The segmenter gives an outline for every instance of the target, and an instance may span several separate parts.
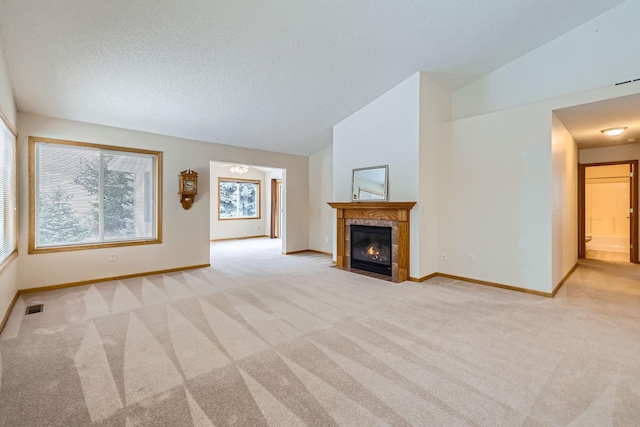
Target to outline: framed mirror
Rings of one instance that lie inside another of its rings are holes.
[[[372,167],[353,169],[352,176],[352,185],[351,200],[355,202],[378,201],[387,201],[388,173],[388,165]]]

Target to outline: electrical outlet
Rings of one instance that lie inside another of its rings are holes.
[[[116,253],[110,253],[109,256],[109,261],[111,262],[115,262],[117,258]]]
[[[329,242],[329,238],[327,237],[325,237],[324,240],[325,243],[328,243]]]
[[[446,252],[442,252],[441,257],[443,260],[447,260],[448,258],[447,259],[447,254]]]
[[[474,263],[475,259],[474,255],[473,254],[469,254],[468,258],[468,262],[470,263]]]

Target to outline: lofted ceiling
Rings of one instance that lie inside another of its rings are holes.
[[[332,142],[332,126],[418,71],[428,71],[437,82],[453,90],[517,58],[623,2],[619,0],[495,0],[488,2],[473,0],[148,0],[0,0],[0,31],[18,111],[232,145],[308,156]]]
[[[636,94],[555,110],[554,112],[563,123],[576,142],[579,149],[593,148],[636,143],[640,143],[640,94]],[[627,131],[618,136],[613,137],[602,134],[601,130],[627,126]]]

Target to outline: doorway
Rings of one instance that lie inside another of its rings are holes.
[[[638,263],[638,220],[635,214],[638,201],[638,178],[636,172],[638,165],[638,160],[628,161],[588,164],[580,164],[578,180],[579,206],[579,230],[578,234],[579,242],[579,258],[586,258],[610,261],[616,261]]]
[[[274,231],[278,240],[272,243],[281,247],[280,254],[286,251],[286,169],[249,164],[224,162],[211,160],[209,174],[210,196],[210,217],[209,240],[213,242],[263,238],[269,239]],[[272,201],[275,195],[277,202],[276,218],[277,229],[272,229]],[[276,189],[272,192],[272,183],[274,179],[277,184]]]

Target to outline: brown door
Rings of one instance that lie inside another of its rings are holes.
[[[638,181],[637,171],[638,161],[630,162],[630,211],[629,215],[630,223],[630,262],[635,263],[639,263],[638,254],[638,222],[636,216],[636,212],[638,201],[637,185]]]

